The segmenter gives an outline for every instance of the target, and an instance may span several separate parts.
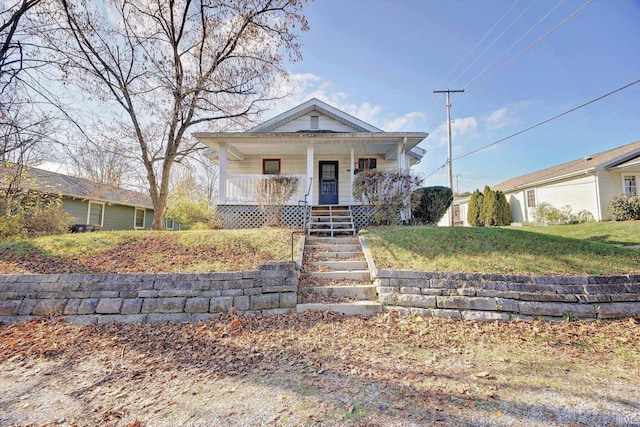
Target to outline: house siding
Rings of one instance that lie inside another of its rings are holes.
[[[317,129],[311,129],[311,116],[319,116],[319,125],[317,130],[329,130],[340,132],[357,132],[358,130],[320,113],[314,112],[298,118],[274,130],[274,132],[295,132],[303,130],[308,131],[316,130]]]
[[[536,205],[545,202],[550,204],[554,207],[560,209],[567,205],[571,207],[571,211],[574,215],[583,210],[588,210],[596,220],[598,215],[597,192],[597,185],[595,175],[591,174],[575,178],[558,182],[543,186],[536,187]],[[529,216],[529,222],[533,221],[532,216]]]
[[[87,219],[88,202],[82,200],[64,197],[62,199],[62,208],[73,217],[72,224],[85,224]]]
[[[105,207],[103,227],[103,230],[111,230],[134,229],[135,208],[121,205],[107,205]]]

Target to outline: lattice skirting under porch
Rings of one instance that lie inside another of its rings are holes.
[[[264,217],[257,205],[219,205],[217,208],[217,218],[224,229],[258,228],[263,226],[265,222]],[[284,206],[280,218],[280,224],[285,227],[293,227],[302,228],[304,223],[305,211],[305,206]],[[311,209],[307,207],[307,222],[308,220],[308,213]]]
[[[254,205],[219,205],[217,208],[217,218],[223,228],[227,229],[258,228],[264,226],[264,218],[258,206]],[[285,206],[281,215],[280,220],[281,225],[287,227],[303,227],[305,210],[305,206]],[[352,205],[351,207],[355,228],[359,229],[367,226],[371,215],[373,211],[373,206]],[[310,211],[310,206],[307,209],[307,215]],[[309,219],[307,216],[307,223]]]
[[[369,205],[352,205],[351,208],[354,224],[357,230],[368,226],[370,218],[374,210],[374,207]]]

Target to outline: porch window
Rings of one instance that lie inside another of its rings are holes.
[[[356,172],[360,172],[360,171],[376,169],[377,165],[377,159],[375,158],[359,158],[358,161]]]
[[[625,196],[638,195],[638,189],[636,177],[637,176],[631,175],[627,176],[624,176],[624,192]]]
[[[135,211],[135,221],[134,228],[139,229],[143,229],[145,226],[145,209],[143,208],[136,208]]]
[[[263,174],[280,174],[281,166],[281,159],[263,159]]]
[[[527,205],[527,207],[531,208],[536,206],[535,190],[531,189],[526,191]]]

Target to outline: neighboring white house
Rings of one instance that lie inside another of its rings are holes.
[[[422,132],[386,132],[316,99],[312,99],[245,132],[208,132],[194,133],[194,137],[209,148],[209,154],[219,166],[218,210],[225,219],[224,227],[248,227],[261,225],[256,218],[258,210],[255,190],[276,174],[296,177],[299,181],[297,192],[289,201],[283,215],[284,224],[295,225],[302,216],[301,201],[306,200],[309,206],[326,205],[358,206],[358,202],[353,199],[352,188],[355,174],[361,170],[378,168],[404,171],[420,161],[426,151],[416,146],[429,135]]]
[[[573,214],[585,210],[590,212],[596,221],[609,220],[608,205],[615,195],[624,195],[639,194],[640,172],[640,141],[622,146],[518,177],[507,180],[490,188],[504,192],[510,205],[513,221],[523,223],[533,222],[533,212],[538,204],[545,202],[559,209],[569,205]],[[466,211],[468,200],[460,202],[460,209]]]

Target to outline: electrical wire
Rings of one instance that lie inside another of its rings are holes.
[[[539,20],[524,33],[501,54],[487,66],[475,76],[471,79],[462,87],[470,87],[473,82],[481,76],[502,58],[525,37],[541,24],[547,18],[558,8],[565,2],[562,0],[548,12]]]
[[[453,80],[452,87],[458,79],[473,65],[486,53],[488,49],[492,47],[526,12],[533,4],[533,1],[526,6],[499,35],[487,46],[485,48],[479,55],[458,74]]]
[[[477,88],[483,84],[488,80],[497,74],[512,63],[519,58],[525,53],[534,47],[563,25],[573,18],[591,3],[594,0],[588,0],[585,3],[570,15],[531,44],[504,64],[495,70],[479,82],[470,88],[465,91],[469,92]]]
[[[503,20],[519,2],[519,0],[512,4],[509,8],[499,19],[484,35],[473,47],[472,49],[467,52],[464,56],[442,79],[437,86],[440,87],[449,76],[459,68],[462,64],[479,46],[493,31]]]
[[[640,83],[640,79],[639,79],[609,92],[577,106],[538,123],[527,128],[512,134],[506,137],[466,153],[453,158],[452,160],[458,160],[476,153],[483,150],[529,131],[564,116],[587,106],[614,94],[630,87],[636,84]]]

